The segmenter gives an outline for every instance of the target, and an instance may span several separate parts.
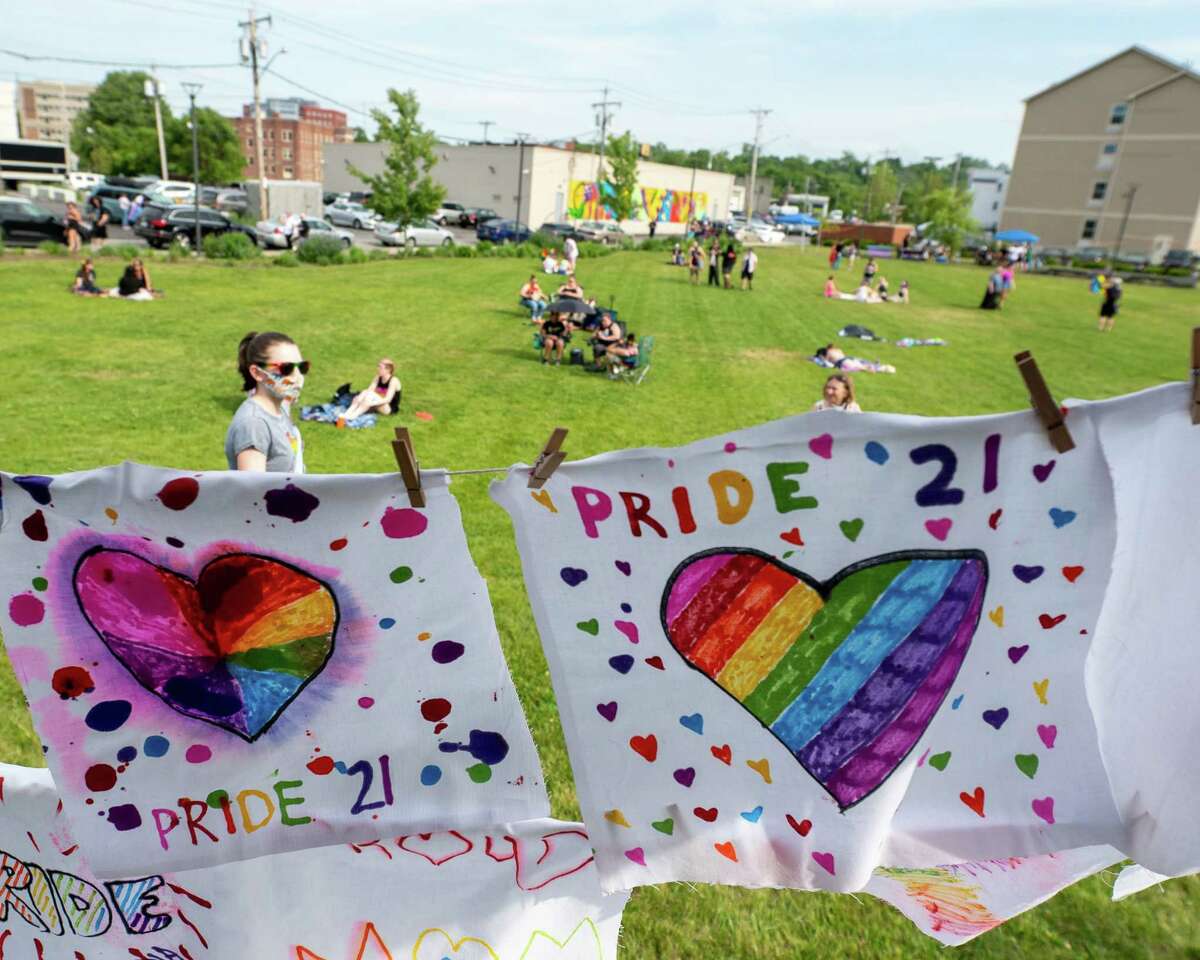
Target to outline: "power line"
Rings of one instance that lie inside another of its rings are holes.
[[[241,64],[231,63],[209,64],[176,64],[121,62],[43,55],[30,55],[0,47],[0,54],[11,56],[28,62],[47,61],[95,66],[141,68],[146,69],[211,69],[241,67]]]

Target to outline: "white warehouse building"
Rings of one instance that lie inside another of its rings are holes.
[[[593,153],[540,145],[497,144],[441,145],[436,146],[438,161],[431,174],[446,190],[446,200],[469,206],[494,208],[502,217],[517,219],[535,229],[547,222],[612,219],[595,181],[600,159]],[[733,174],[639,161],[639,187],[635,197],[636,217],[622,224],[631,233],[647,233],[651,218],[657,221],[657,230],[663,234],[685,232],[688,218],[727,219],[734,186]],[[371,175],[383,172],[387,143],[330,143],[323,145],[326,192],[346,192],[364,189],[364,184],[348,169],[351,165]]]

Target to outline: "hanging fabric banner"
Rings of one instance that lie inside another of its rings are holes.
[[[1047,900],[1065,888],[1124,859],[1122,855],[1111,847],[1102,845],[1025,858],[1017,857],[968,862],[929,868],[879,868],[864,891],[892,905],[911,920],[918,929],[945,945],[956,946],[967,942]]]
[[[561,466],[541,491],[526,490],[524,471],[514,469],[492,494],[513,518],[531,603],[549,660],[581,802],[606,890],[677,880],[851,890],[865,887],[875,866],[914,867],[1044,853],[1113,841],[1120,835],[1084,687],[1084,664],[1108,579],[1114,536],[1112,486],[1088,415],[1069,418],[1077,449],[1057,456],[1037,418],[1027,412],[976,418],[932,419],[885,415],[808,414],[667,450],[631,450]]]
[[[601,896],[587,836],[579,825],[542,819],[498,828],[406,836],[360,845],[340,845],[276,855],[182,873],[139,874],[105,881],[95,877],[62,812],[49,771],[0,765],[0,952],[11,959],[140,957],[144,960],[228,960],[241,957],[317,960],[387,957],[438,960],[446,956],[491,960],[499,958],[613,960],[625,895]]]
[[[1112,582],[1088,663],[1088,687],[1115,801],[1129,832],[1122,849],[1138,863],[1159,874],[1178,876],[1200,871],[1200,838],[1196,830],[1196,798],[1200,793],[1200,765],[1196,761],[1200,716],[1195,684],[1200,675],[1200,589],[1200,513],[1195,502],[1200,466],[1200,427],[1191,423],[1192,385],[1169,384],[1123,398],[1073,408],[1071,418],[1084,411],[1096,420],[1117,498],[1117,535]]]
[[[470,559],[457,505],[442,474],[426,477],[427,508],[414,510],[396,476],[302,477],[230,472],[190,474],[126,464],[58,477],[0,475],[4,505],[0,531],[0,616],[6,644],[75,832],[101,877],[186,869],[289,850],[424,831],[521,821],[549,814],[534,745],[502,656],[485,585]]]

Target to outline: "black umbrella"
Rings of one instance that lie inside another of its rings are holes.
[[[579,299],[571,298],[559,298],[550,303],[546,309],[551,313],[579,314],[590,316],[596,313],[596,308]]]

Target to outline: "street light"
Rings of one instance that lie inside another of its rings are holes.
[[[198,141],[198,134],[195,115],[196,97],[202,88],[202,84],[190,82],[185,82],[181,84],[190,100],[190,123],[192,136],[193,173],[194,195],[194,251],[198,256],[201,248],[201,235],[199,213],[199,177],[198,166],[199,162]]]

